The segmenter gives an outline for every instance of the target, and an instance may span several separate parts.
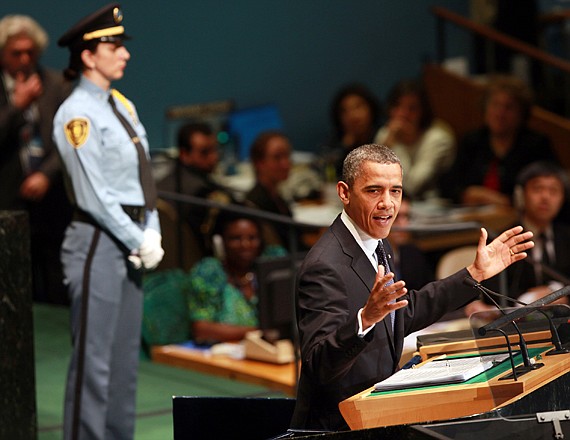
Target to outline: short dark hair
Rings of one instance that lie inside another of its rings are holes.
[[[183,150],[187,152],[191,152],[192,148],[191,142],[190,140],[193,134],[197,133],[201,133],[208,136],[213,134],[213,130],[211,126],[204,122],[191,122],[183,125],[179,128],[177,135],[177,145],[179,150]]]
[[[532,179],[539,177],[553,177],[558,179],[562,184],[564,189],[565,197],[567,197],[570,185],[567,171],[555,163],[550,161],[537,161],[529,164],[520,171],[517,177],[517,185],[523,188]]]
[[[289,139],[282,131],[278,130],[269,130],[261,133],[256,137],[251,146],[250,151],[250,159],[252,163],[254,163],[260,160],[264,159],[269,141],[274,138],[278,138]]]
[[[368,161],[383,164],[399,164],[401,168],[401,161],[394,152],[387,146],[376,144],[367,144],[356,148],[348,154],[343,163],[342,180],[349,186],[353,185],[357,176],[361,171],[363,164]]]
[[[222,214],[218,216],[214,227],[213,234],[217,234],[224,239],[227,228],[234,223],[241,220],[245,220],[250,222],[254,224],[258,232],[260,240],[260,252],[262,252],[265,247],[265,243],[263,235],[263,227],[260,219],[252,215],[229,211],[227,211]],[[240,203],[239,203],[240,206],[246,206]]]
[[[341,121],[341,103],[347,96],[354,95],[361,97],[367,104],[370,110],[372,122],[374,125],[378,124],[380,113],[380,102],[367,86],[360,83],[350,83],[341,87],[334,96],[330,106],[330,117],[336,134],[339,138],[343,136],[344,132]]]
[[[413,79],[406,79],[398,82],[389,91],[386,102],[388,111],[397,106],[400,99],[406,95],[414,95],[418,97],[422,111],[422,115],[419,122],[420,128],[424,130],[430,126],[434,117],[428,95],[424,87],[420,81]]]

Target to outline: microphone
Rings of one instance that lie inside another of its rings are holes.
[[[557,330],[551,317],[543,310],[539,308],[536,308],[532,311],[537,311],[543,315],[548,321],[552,339],[550,339],[555,348],[546,353],[546,355],[564,354],[570,352],[570,349],[563,347],[559,334]],[[477,287],[471,284],[471,281],[476,284],[479,288],[484,290],[488,295],[499,297],[511,302],[524,306],[528,306],[529,304],[514,298],[499,293],[489,289],[479,283],[477,283],[474,279],[470,278],[469,285],[472,285],[472,287]]]
[[[545,364],[539,363],[533,363],[531,362],[526,343],[520,329],[514,320],[509,321],[518,334],[519,338],[519,344],[522,360],[523,358],[523,365],[516,367],[513,371],[512,377],[517,381],[517,373],[524,374],[528,372],[542,367]],[[499,305],[492,296],[487,293],[486,289],[471,277],[465,277],[463,283],[466,285],[477,289],[485,295],[506,318],[507,314]],[[484,326],[479,329],[479,335],[484,336],[487,330]],[[507,376],[502,379],[507,379],[512,376]]]

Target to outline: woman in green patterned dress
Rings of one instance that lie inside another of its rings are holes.
[[[242,340],[246,332],[256,329],[258,325],[257,311],[257,284],[253,269],[256,258],[262,255],[282,256],[286,254],[285,248],[277,246],[263,246],[260,225],[254,220],[245,216],[227,215],[220,222],[218,230],[222,240],[224,255],[220,257],[205,257],[194,266],[190,273],[188,303],[192,337],[196,342],[209,343]]]

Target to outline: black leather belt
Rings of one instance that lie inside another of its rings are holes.
[[[130,217],[132,221],[139,223],[145,223],[146,210],[144,206],[137,206],[121,205],[124,212]],[[73,213],[73,220],[82,222],[90,224],[97,226],[98,225],[91,215],[84,211],[76,207]]]
[[[90,224],[95,226],[99,226],[98,225],[95,221],[91,216],[91,215],[84,211],[76,207],[74,210],[72,220]]]

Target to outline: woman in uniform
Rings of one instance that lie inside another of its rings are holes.
[[[70,61],[65,73],[68,78],[79,78],[76,88],[59,109],[54,120],[54,138],[65,168],[70,198],[75,208],[73,220],[67,229],[61,253],[65,276],[71,301],[71,325],[73,348],[68,374],[64,415],[64,439],[132,439],[134,435],[136,381],[138,365],[142,307],[142,271],[157,267],[163,256],[158,215],[155,208],[156,192],[150,171],[147,136],[132,103],[110,87],[112,81],[121,79],[130,56],[123,43],[126,38],[120,6],[114,2],[79,21],[59,39],[58,44],[70,49]]]

